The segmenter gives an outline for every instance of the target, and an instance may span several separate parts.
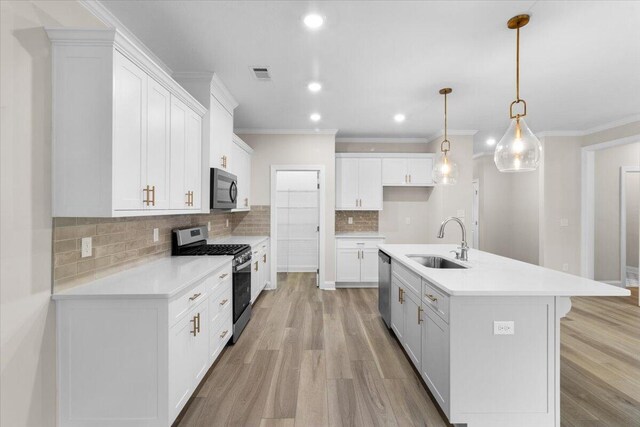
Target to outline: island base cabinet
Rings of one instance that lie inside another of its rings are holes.
[[[421,376],[447,416],[449,416],[449,387],[450,383],[449,370],[449,326],[436,314],[430,308],[426,308],[423,313],[423,319],[421,331],[421,335],[422,358],[420,368]]]
[[[404,332],[402,344],[407,354],[415,366],[418,367],[421,365],[421,340],[422,336],[421,329],[421,325],[424,316],[422,312],[422,308],[420,302],[420,298],[410,291],[404,293],[404,300],[403,304],[404,316]]]
[[[405,318],[403,302],[403,294],[404,290],[401,283],[396,278],[392,278],[391,307],[391,328],[402,344],[404,337],[404,318]]]

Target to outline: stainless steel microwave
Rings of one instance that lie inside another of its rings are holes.
[[[237,178],[236,176],[218,168],[210,168],[210,209],[222,209],[227,210],[236,208],[237,204]]]

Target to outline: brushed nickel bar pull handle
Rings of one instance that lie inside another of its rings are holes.
[[[222,300],[219,304],[222,306],[225,305],[228,301],[228,299],[226,299]]]
[[[437,297],[436,297],[431,294],[425,294],[426,297],[433,302],[437,302],[438,301]]]
[[[188,299],[191,301],[192,301],[198,298],[201,294],[202,293],[196,293]]]
[[[197,317],[195,316],[189,321],[193,323],[193,330],[189,332],[194,336],[198,335],[197,334],[196,322]]]
[[[245,207],[248,207],[248,198],[245,198]]]
[[[400,303],[403,304],[404,302],[404,289],[402,288],[400,288]]]
[[[150,189],[148,184],[142,191],[144,192],[142,193],[146,193],[146,197],[144,198],[143,203],[146,203],[146,206],[149,206],[150,201],[149,196]]]
[[[408,183],[408,175],[405,175],[405,183]]]
[[[423,311],[421,307],[418,307],[418,324],[421,324],[423,320],[421,318],[421,312]]]
[[[223,338],[227,335],[228,331],[229,330],[226,330],[221,334],[220,335],[221,340]]]
[[[196,317],[197,319],[197,332],[200,333],[200,328],[201,324],[200,323],[200,313],[198,313]]]
[[[150,191],[151,191],[152,196],[151,203],[152,206],[155,206],[155,186],[152,186]]]
[[[225,273],[221,275],[220,274],[219,279],[223,279],[228,276],[228,273]]]
[[[255,269],[256,273],[258,271],[258,267],[259,263],[257,260],[255,263]]]
[[[266,263],[267,262],[267,258],[265,253],[263,256],[263,262]]]

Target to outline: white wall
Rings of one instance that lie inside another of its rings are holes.
[[[0,185],[1,200],[0,215],[0,256],[1,352],[0,426],[28,426],[39,427],[54,426],[56,414],[55,341],[55,312],[50,300],[52,271],[51,266],[52,227],[50,190],[51,134],[51,97],[50,44],[42,26],[100,28],[99,22],[76,2],[38,1],[1,1],[0,6],[0,108],[1,112]]]
[[[474,178],[478,179],[480,191],[479,216],[479,245],[481,250],[535,264],[539,263],[539,214],[538,210],[539,192],[539,171],[516,174],[499,172],[494,162],[492,155],[485,155],[474,159]]]
[[[245,134],[239,136],[250,146],[254,149],[252,160],[251,200],[253,205],[270,205],[270,171],[271,165],[288,165],[301,164],[324,165],[326,173],[325,192],[325,220],[326,272],[325,281],[331,282],[335,281],[335,139],[335,135],[259,135]]]
[[[640,259],[639,250],[640,231],[639,227],[640,217],[640,173],[626,173],[626,188],[626,265],[630,267],[638,268]]]
[[[619,146],[596,151],[594,157],[594,186],[595,214],[594,276],[595,280],[615,281],[620,280],[620,192],[620,166],[640,166],[640,142],[632,144]],[[631,247],[633,257],[637,259],[637,229],[635,237],[628,232],[627,239],[632,239],[627,250]],[[631,202],[637,204],[639,195],[637,186],[631,185],[629,190],[635,190],[628,193]],[[634,183],[638,180],[627,180],[628,183]]]

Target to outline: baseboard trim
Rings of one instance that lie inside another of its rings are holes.
[[[325,281],[324,284],[323,290],[335,290],[336,288],[336,282],[330,281]]]

